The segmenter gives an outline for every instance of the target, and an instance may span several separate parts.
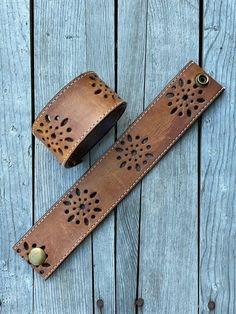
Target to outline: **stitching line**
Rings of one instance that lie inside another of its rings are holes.
[[[32,131],[35,136],[38,137],[35,133],[36,128],[36,124],[38,124],[40,119],[50,108],[60,96],[64,94],[66,90],[70,88],[72,86],[77,82],[78,82],[84,77],[90,74],[96,72],[90,71],[82,74],[77,77],[70,82],[55,95],[43,109],[39,114],[33,124],[33,126]],[[95,126],[99,123],[114,109],[123,103],[122,99],[121,102],[118,102],[104,113],[80,136],[80,138],[75,141],[73,145],[62,160],[62,164],[64,165],[70,156],[71,154],[77,147],[81,142]]]
[[[181,72],[179,72],[175,78],[169,82],[169,84],[164,89],[153,101],[146,109],[131,125],[125,132],[101,158],[77,181],[74,184],[66,193],[66,194],[59,199],[54,205],[51,209],[50,209],[37,221],[35,225],[31,227],[28,231],[14,246],[14,248],[16,248],[26,239],[28,235],[32,233],[34,230],[57,206],[60,203],[73,191],[75,187],[87,177],[89,173],[93,171],[111,151],[115,149],[115,148],[118,144],[117,143],[128,134],[131,129],[142,119],[155,104],[162,96],[165,92],[171,85],[173,81],[177,80],[179,76],[181,76],[194,62],[192,61],[184,67]]]
[[[58,266],[68,255],[87,235],[119,202],[140,180],[144,176],[161,158],[167,151],[181,136],[186,130],[198,117],[208,106],[223,90],[223,86],[207,103],[197,114],[186,126],[178,135],[153,162],[134,182],[104,213],[87,231],[87,232],[82,235],[70,249],[68,249],[61,259],[58,262],[48,273],[43,276],[46,280],[50,275]],[[127,130],[109,150],[103,156],[99,161],[95,163],[85,175],[73,185],[65,195],[59,199],[51,209],[42,216],[40,220],[36,223],[14,247],[15,249],[26,239],[28,235],[32,233],[37,226],[44,221],[44,220],[57,206],[60,203],[72,192],[75,187],[87,177],[89,173],[93,171],[98,165],[118,144],[121,139],[126,136],[128,132],[132,129],[155,104],[162,96],[168,88],[169,88],[173,81],[177,80],[179,76],[181,76],[194,62],[190,62],[174,79],[170,81],[170,82],[160,95],[156,97],[150,105],[139,117]]]
[[[67,251],[64,255],[58,262],[44,277],[45,279],[49,277],[50,275],[60,264],[81,241],[82,240],[86,237],[95,226],[100,223],[101,220],[114,208],[128,193],[144,176],[162,157],[169,149],[182,135],[188,128],[208,106],[224,89],[223,86],[217,93],[216,95],[212,97],[209,101],[198,113],[187,125],[179,134],[165,149],[153,162],[134,182],[119,198],[116,202],[111,205],[106,211],[87,231],[87,232],[82,235],[71,248],[67,250]],[[75,184],[77,185],[80,181],[79,181]]]
[[[49,102],[43,109],[39,114],[35,120],[33,124],[33,128],[32,129],[34,134],[35,131],[36,125],[39,121],[39,120],[43,115],[52,105],[60,96],[64,94],[66,90],[72,86],[81,79],[85,76],[91,73],[93,73],[91,70],[90,72],[86,72],[82,74],[75,78],[59,91]]]

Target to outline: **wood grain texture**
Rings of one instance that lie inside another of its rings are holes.
[[[86,10],[84,1],[71,1],[67,2],[61,1],[36,1],[34,8],[34,21],[35,81],[35,110],[37,114],[56,92],[69,81],[80,73],[86,70]],[[60,271],[47,282],[43,282],[40,277],[35,275],[35,288],[34,295],[35,303],[34,307],[36,313],[43,313],[46,309],[48,313],[77,313],[81,314],[92,313],[93,309],[92,288],[92,269],[91,238],[89,237],[68,259],[62,266]],[[89,166],[89,157],[84,158],[83,163],[76,167],[71,169],[66,169],[60,166],[57,161],[42,144],[36,140],[35,161],[35,220],[39,218],[50,206],[53,203],[80,177]]]
[[[96,1],[90,0],[86,2],[86,49],[87,53],[86,58],[87,68],[96,71],[105,81],[111,87],[115,88],[115,64],[114,31],[115,22],[114,19],[114,0],[102,0]],[[115,253],[114,230],[114,212],[92,233],[93,272],[94,304],[94,313],[110,314],[115,313]],[[111,145],[114,141],[115,137],[114,127],[90,152],[90,165],[94,163]],[[102,299],[104,303],[102,310],[96,305],[98,299]]]
[[[118,137],[153,98],[190,58],[198,62],[199,28],[199,1],[111,0],[32,1],[34,17],[30,20],[29,0],[5,0],[0,3],[0,20],[2,39],[0,43],[1,83],[1,135],[0,184],[1,188],[0,267],[0,313],[13,313],[124,314],[140,313],[147,314],[182,314],[209,313],[208,302],[215,301],[215,310],[210,313],[223,314],[236,314],[235,241],[236,237],[235,198],[236,175],[235,140],[236,125],[235,121],[236,77],[235,55],[236,47],[236,0],[204,1],[203,32],[203,66],[221,83],[226,87],[226,92],[203,116],[201,127],[201,139],[198,143],[198,125],[194,126],[160,163],[144,179],[119,206],[116,213],[112,213],[78,248],[46,283],[35,274],[14,254],[11,247],[19,238],[89,167],[114,141],[116,133],[114,129],[83,159],[83,163],[72,169],[64,169],[38,140],[31,137],[32,95],[35,101],[35,116],[57,91],[78,74],[87,70],[96,70],[111,87],[116,86],[119,94],[128,101],[127,109],[117,126]],[[144,299],[144,306],[135,308],[135,299],[140,297]],[[104,301],[103,309],[98,309],[96,302],[99,298]],[[34,65],[34,80],[31,81],[31,60]],[[33,43],[30,52],[30,30]],[[200,187],[200,196],[198,205],[198,183]],[[200,223],[198,234],[198,219]]]
[[[197,313],[198,305],[198,273],[197,210],[198,171],[197,164],[198,155],[197,124],[175,146],[168,154],[143,180],[142,188],[141,211],[139,285],[139,296],[144,299],[144,306],[137,312],[150,314],[159,313]],[[147,105],[184,64],[191,58],[197,60],[198,56],[198,17],[199,13],[198,1],[185,2],[175,1],[156,1],[148,0],[148,7],[146,71],[145,82],[145,104]]]
[[[120,0],[118,7],[118,70],[118,91],[128,102],[127,110],[118,123],[117,131],[118,137],[143,110],[144,104],[144,85],[145,63],[146,35],[146,27],[147,1],[130,1]],[[116,305],[117,313],[127,313],[131,314],[136,312],[135,303],[137,287],[139,226],[141,184],[139,184],[125,199],[117,208],[116,259]]]
[[[215,314],[236,313],[236,287],[235,283],[236,277],[235,271],[236,267],[236,198],[235,194],[236,180],[235,136],[236,130],[235,110],[236,90],[236,67],[235,63],[236,41],[236,1],[206,1],[204,9],[204,36],[203,65],[227,89],[219,100],[204,116],[202,122],[201,161],[201,195],[200,244],[200,313],[209,313],[208,302],[211,301],[215,302]]]
[[[0,76],[0,89],[1,93],[0,106],[1,124],[0,122],[1,145],[1,150],[0,167],[1,171],[0,180],[0,239],[0,313],[30,313],[32,310],[32,297],[33,293],[32,280],[32,271],[25,267],[20,259],[16,257],[11,247],[32,223],[32,193],[31,136],[31,93],[30,70],[30,35],[29,12],[28,1],[1,1],[0,6],[1,17],[0,20],[1,31],[0,52],[0,65],[1,69]]]

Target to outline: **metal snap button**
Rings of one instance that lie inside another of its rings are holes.
[[[196,84],[200,87],[204,87],[208,85],[209,81],[209,77],[204,73],[201,73],[197,74],[197,75],[195,79]]]
[[[29,261],[32,265],[37,266],[42,265],[46,259],[46,255],[43,249],[41,248],[33,248],[30,252],[28,258],[29,256]]]

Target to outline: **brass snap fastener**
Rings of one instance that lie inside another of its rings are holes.
[[[43,249],[41,248],[33,248],[30,252],[28,258],[29,256],[29,261],[32,265],[37,266],[42,265],[46,259],[46,255]]]
[[[196,84],[200,87],[204,87],[208,85],[209,81],[209,77],[204,73],[200,73],[196,76],[195,80]]]

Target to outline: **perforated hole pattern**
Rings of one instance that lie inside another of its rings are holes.
[[[45,269],[51,266],[49,262],[48,261],[48,256],[46,247],[44,245],[40,246],[35,243],[30,244],[26,241],[22,243],[20,248],[17,249],[17,254],[18,252],[23,259],[24,257],[26,261],[30,264],[31,264],[29,260],[28,256],[32,248],[36,248],[39,247],[41,248],[45,251],[46,255],[46,259],[45,261],[42,265],[38,266],[31,265],[38,270],[40,274],[43,274]]]
[[[96,95],[104,98],[105,100],[111,98],[116,99],[120,99],[120,97],[111,89],[95,74],[88,75],[91,82],[92,92],[93,90],[94,95]]]
[[[95,218],[98,213],[103,212],[99,205],[100,204],[100,200],[98,196],[96,191],[90,191],[86,189],[82,190],[76,187],[75,191],[70,194],[67,199],[63,201],[64,207],[64,212],[67,218],[66,218],[68,223],[74,223],[78,225],[83,224],[87,226],[91,224],[91,223]]]
[[[48,148],[55,153],[60,155],[63,156],[70,147],[74,140],[71,135],[72,129],[69,124],[69,118],[62,117],[58,115],[53,116],[49,116],[47,113],[41,120],[40,124],[39,122],[39,126],[36,130],[36,131],[40,136],[40,137]]]
[[[70,122],[68,117],[61,117],[58,113],[53,116],[47,114],[40,117],[39,126],[35,129],[41,139],[50,150],[60,157],[65,155],[72,145],[75,140],[72,136],[72,129],[70,126]],[[88,77],[89,79],[89,85],[93,94],[97,97],[101,97],[105,100],[112,98],[113,99],[122,99],[111,89],[94,73],[90,73]]]
[[[203,88],[200,88],[194,81],[190,80],[185,81],[184,79],[180,78],[175,83],[174,82],[168,91],[167,90],[166,96],[167,100],[167,104],[170,108],[170,115],[176,114],[180,117],[186,116],[190,118],[193,114],[199,107],[203,105],[205,101],[204,92]]]
[[[130,170],[134,169],[139,172],[143,167],[149,163],[149,159],[150,161],[154,156],[152,152],[152,147],[149,142],[149,138],[147,137],[142,137],[138,135],[132,136],[134,135],[128,134],[124,140],[123,138],[120,142],[120,146],[119,144],[115,149],[117,153],[117,157],[116,158],[119,162],[119,167],[122,168],[127,168],[125,169]]]

